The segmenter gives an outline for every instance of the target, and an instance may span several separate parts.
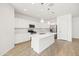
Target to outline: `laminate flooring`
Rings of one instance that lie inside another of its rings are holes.
[[[31,47],[31,41],[26,42],[19,44],[17,44],[14,48],[7,52],[4,56],[79,56],[79,39],[73,39],[72,42],[70,42],[63,40],[57,40],[50,46],[42,52],[43,53],[38,54],[34,51],[33,50]]]

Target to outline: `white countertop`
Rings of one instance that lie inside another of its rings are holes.
[[[37,39],[38,38],[39,39],[48,37],[57,33],[41,33],[43,34],[37,33],[37,34],[33,34],[31,37],[35,39],[36,38]]]

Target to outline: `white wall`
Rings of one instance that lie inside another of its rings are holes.
[[[65,15],[57,17],[57,31],[58,39],[64,39],[62,40],[72,41],[72,18],[71,14],[66,14],[68,15]]]
[[[14,23],[15,25],[14,20],[14,9],[10,6],[7,4],[2,4],[4,3],[0,4],[0,55],[2,55],[12,48],[14,47],[14,38],[15,40],[14,35],[14,25],[15,27]]]
[[[79,17],[73,17],[72,27],[73,25],[72,30],[72,34],[73,38],[79,38]]]

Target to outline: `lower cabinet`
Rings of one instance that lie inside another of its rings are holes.
[[[16,33],[16,37],[15,44],[17,44],[23,42],[30,40],[30,34],[28,33]]]

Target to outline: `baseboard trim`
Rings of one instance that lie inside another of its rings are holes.
[[[12,47],[2,53],[1,56],[3,56],[9,51],[15,47],[16,46],[12,46]]]
[[[32,40],[27,40],[29,41],[19,42],[21,43],[16,43],[15,46],[18,45],[31,41]]]
[[[74,39],[79,39],[79,38],[71,38]]]

